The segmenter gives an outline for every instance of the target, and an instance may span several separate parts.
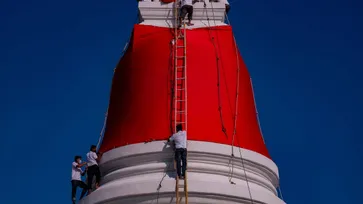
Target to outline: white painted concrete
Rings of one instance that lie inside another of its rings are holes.
[[[140,24],[147,25],[151,25],[161,27],[175,27],[175,14],[174,3],[164,4],[158,1],[151,2],[142,1],[139,2],[140,20]],[[203,27],[212,26],[227,25],[224,23],[225,19],[225,4],[217,2],[206,2],[206,8],[203,2],[198,2],[193,5],[193,18],[192,23],[194,23],[194,26],[187,26],[187,29],[191,29]]]
[[[255,204],[259,203],[274,204],[285,204],[277,196],[276,188],[278,184],[278,169],[274,162],[262,155],[252,151],[234,147],[235,158],[231,158],[232,147],[231,146],[208,142],[192,141],[188,141],[188,168],[187,172],[188,180],[189,204],[219,204],[223,203],[230,204],[251,203],[246,178],[250,187],[252,198]],[[173,148],[164,142],[160,141],[135,144],[117,148],[105,153],[102,159],[100,166],[103,176],[101,187],[81,201],[80,204],[114,204],[119,203],[136,204],[157,203],[161,204],[170,203],[175,203],[175,173],[173,169]],[[241,150],[245,171],[243,167],[239,149]],[[230,177],[235,184],[230,184],[229,179]],[[233,165],[233,176],[232,173],[232,163]]]

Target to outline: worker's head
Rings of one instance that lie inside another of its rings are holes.
[[[79,155],[75,156],[74,161],[80,164],[82,161],[81,160],[81,156],[77,156]]]
[[[96,146],[95,145],[91,145],[90,150],[90,151],[95,152],[96,152]]]
[[[182,124],[178,124],[176,127],[176,132],[181,131],[182,131]]]

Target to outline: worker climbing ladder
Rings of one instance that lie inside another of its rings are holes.
[[[174,102],[173,106],[174,113],[173,122],[174,132],[176,132],[176,125],[182,124],[186,132],[187,130],[187,66],[186,43],[186,27],[185,22],[179,22],[178,21],[180,6],[180,1],[176,1],[174,5],[175,5],[175,20],[174,45],[174,72],[175,76],[174,83]],[[177,204],[181,204],[182,197],[180,196],[179,192],[182,191],[184,192],[185,204],[188,204],[188,199],[187,172],[185,172],[185,176],[184,180],[179,180],[179,176],[176,176],[176,186],[175,184],[176,202]],[[174,160],[174,167],[176,171],[176,163]],[[179,23],[180,23],[181,27],[178,27]]]

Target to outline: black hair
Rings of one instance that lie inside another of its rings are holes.
[[[181,131],[182,131],[182,124],[178,124],[176,127],[176,132]]]
[[[95,145],[91,145],[90,150],[91,151],[97,147]]]
[[[78,156],[78,155],[74,157],[74,160],[76,163],[78,159],[81,159],[81,156]]]

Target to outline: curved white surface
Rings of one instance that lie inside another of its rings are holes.
[[[188,182],[188,204],[219,204],[224,203],[229,204],[246,203],[251,203],[246,180],[246,175],[254,203],[279,204],[285,203],[277,197],[276,188],[278,184],[278,169],[274,162],[262,155],[252,151],[244,149],[240,149],[242,154],[245,171],[244,171],[240,154],[239,148],[234,147],[234,158],[231,157],[232,146],[207,142],[193,141],[188,141],[188,168],[187,172]],[[103,175],[101,187],[90,195],[83,199],[79,204],[114,204],[119,203],[136,204],[157,203],[161,204],[170,203],[175,203],[175,174],[173,166],[173,148],[164,142],[160,141],[155,142],[134,144],[114,149],[105,153],[102,159],[100,166]],[[229,182],[230,177],[235,184]]]

